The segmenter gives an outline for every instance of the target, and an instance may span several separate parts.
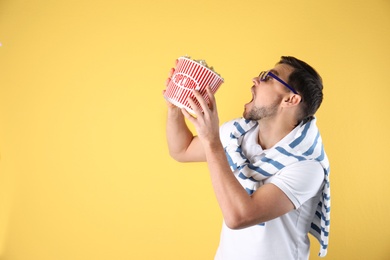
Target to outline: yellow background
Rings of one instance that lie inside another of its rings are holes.
[[[5,260],[212,259],[218,243],[221,220],[221,215],[213,194],[205,164],[179,164],[168,156],[165,138],[166,105],[161,93],[169,70],[177,57],[187,54],[197,59],[206,59],[226,80],[216,95],[221,122],[242,115],[243,104],[250,100],[251,78],[276,63],[281,55],[292,55],[304,60],[316,68],[323,77],[325,100],[317,115],[322,135],[331,164],[332,210],[330,244],[327,259],[390,259],[390,179],[389,175],[390,79],[390,2],[386,0],[309,1],[217,0],[178,1],[134,0],[91,1],[85,0],[53,1],[0,0],[0,259]],[[311,259],[317,259],[319,244],[312,239]]]

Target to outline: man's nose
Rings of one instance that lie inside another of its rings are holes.
[[[260,80],[258,75],[256,78],[255,76],[252,80],[252,82],[256,85],[260,84]]]

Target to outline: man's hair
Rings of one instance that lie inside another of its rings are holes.
[[[313,119],[314,115],[320,106],[322,102],[323,98],[323,88],[322,79],[320,75],[311,66],[304,62],[294,57],[288,56],[282,56],[278,64],[286,64],[294,68],[288,79],[288,84],[294,88],[299,94],[302,98],[302,108],[299,114],[298,122],[304,121],[302,122],[305,123]]]

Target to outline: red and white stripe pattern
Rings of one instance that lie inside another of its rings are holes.
[[[173,104],[179,107],[183,107],[190,112],[194,113],[190,105],[187,101],[187,99],[189,96],[193,97],[192,90],[195,89],[199,91],[201,95],[205,98],[206,102],[210,101],[206,92],[206,87],[210,86],[212,92],[215,93],[220,86],[224,81],[220,76],[213,71],[197,62],[190,59],[186,57],[180,57],[179,59],[174,73],[164,95],[167,100]],[[199,102],[194,98],[196,104],[200,107]]]

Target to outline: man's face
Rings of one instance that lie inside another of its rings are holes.
[[[246,104],[243,114],[243,118],[250,120],[260,120],[266,118],[270,118],[274,117],[278,113],[280,109],[280,105],[285,97],[290,94],[290,90],[283,85],[272,77],[267,77],[264,81],[260,81],[260,77],[256,77],[252,80],[254,84],[251,89],[252,95],[252,100]],[[290,74],[294,70],[291,66],[284,64],[277,64],[271,71],[280,78],[286,82]]]

